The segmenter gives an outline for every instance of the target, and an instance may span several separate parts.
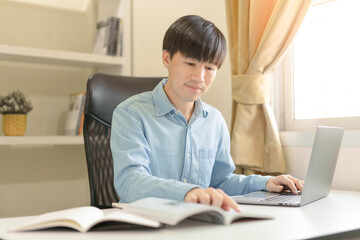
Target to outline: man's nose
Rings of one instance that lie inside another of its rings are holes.
[[[201,82],[205,80],[205,67],[201,66],[198,66],[193,73],[193,76],[194,80]]]

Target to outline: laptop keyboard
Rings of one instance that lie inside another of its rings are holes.
[[[260,201],[269,202],[276,202],[291,203],[295,203],[300,201],[300,196],[298,195],[275,195],[268,197]]]

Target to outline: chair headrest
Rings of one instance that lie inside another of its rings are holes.
[[[84,110],[85,115],[90,115],[98,120],[111,127],[112,118],[113,112],[117,106],[117,105],[131,96],[147,91],[150,91],[161,81],[162,77],[140,77],[120,76],[96,73],[89,77],[87,84],[86,99]]]

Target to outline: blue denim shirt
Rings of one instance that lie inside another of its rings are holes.
[[[220,112],[211,106],[204,103],[199,99],[195,101],[195,109],[188,123],[184,116],[177,111],[166,95],[163,86],[166,82],[166,78],[151,91],[136,95],[119,104],[113,114],[111,134],[111,148],[114,161],[114,185],[120,197],[122,202],[130,202],[150,196],[173,199],[182,201],[189,190],[197,187],[206,188],[210,187],[219,188],[229,195],[236,195],[265,189],[266,181],[270,178],[257,175],[248,176],[233,174],[235,167],[230,154],[230,138],[226,124]]]

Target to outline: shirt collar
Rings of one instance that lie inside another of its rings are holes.
[[[166,94],[163,87],[166,83],[168,79],[164,78],[154,89],[152,92],[156,110],[156,116],[162,116],[167,114],[168,113],[176,110],[174,106],[169,99]],[[206,118],[208,114],[208,110],[207,109],[206,104],[204,104],[200,98],[195,101],[195,108],[193,113],[196,117],[200,115],[201,115],[205,118]]]
[[[156,110],[156,116],[162,116],[170,112],[175,110],[175,108],[168,98],[163,88],[163,87],[167,81],[167,78],[164,78],[154,89],[152,92]]]

